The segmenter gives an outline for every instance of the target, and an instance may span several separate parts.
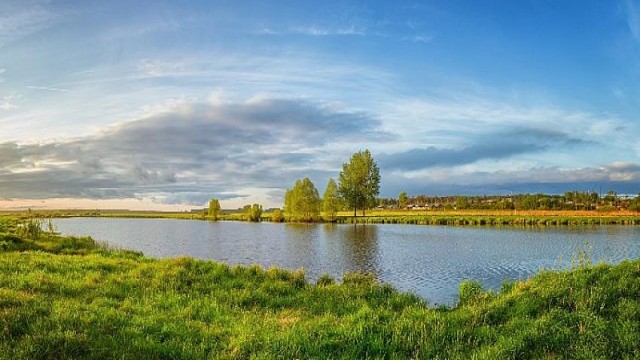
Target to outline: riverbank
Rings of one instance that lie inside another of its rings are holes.
[[[601,225],[640,225],[640,213],[631,211],[560,211],[538,210],[521,211],[503,210],[392,210],[372,210],[367,212],[365,216],[354,217],[351,212],[340,212],[334,221],[338,223],[357,224],[411,224],[415,225],[482,226],[576,226]],[[189,212],[165,212],[106,210],[41,210],[32,212],[4,212],[0,214],[22,217],[62,218],[67,217],[104,217],[127,218],[160,218],[202,220],[209,220],[203,213]],[[245,221],[244,214],[237,212],[231,213],[227,212],[219,216],[220,221]],[[273,221],[273,213],[267,211],[261,216],[261,221]]]
[[[339,284],[325,276],[312,285],[305,281],[304,273],[255,267],[230,267],[224,264],[188,259],[153,260],[134,252],[108,249],[87,238],[64,237],[43,232],[31,239],[20,236],[15,220],[0,219],[0,358],[15,359],[48,358],[116,358],[135,359],[158,358],[350,358],[385,357],[412,358],[637,358],[640,329],[640,261],[630,261],[614,266],[589,264],[588,259],[579,259],[572,271],[544,272],[529,280],[505,284],[498,293],[483,291],[477,283],[466,282],[461,285],[461,301],[453,308],[431,308],[420,298],[399,292],[364,275],[350,274]]]

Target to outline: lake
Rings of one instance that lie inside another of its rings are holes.
[[[430,304],[452,304],[457,300],[459,283],[465,279],[479,280],[487,288],[498,289],[504,280],[525,279],[542,269],[568,268],[580,252],[586,253],[592,261],[615,263],[626,259],[640,257],[640,226],[549,227],[519,228],[513,227],[466,227],[399,225],[360,225],[212,222],[193,220],[94,218],[55,219],[56,229],[66,235],[87,235],[114,246],[143,252],[147,256],[162,258],[181,256],[213,260],[233,264],[275,266],[291,269],[305,268],[308,281],[313,281],[325,272],[339,279],[344,272],[351,270],[365,271],[400,290],[412,292],[428,300]]]

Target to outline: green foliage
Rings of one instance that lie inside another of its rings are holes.
[[[497,215],[440,215],[433,213],[434,214],[418,215],[409,214],[405,215],[373,216],[360,217],[356,218],[343,216],[337,218],[337,223],[364,224],[399,224],[432,225],[462,226],[466,225],[499,226],[507,225],[512,226],[580,226],[603,225],[640,225],[640,216],[559,216],[555,215],[547,216],[536,216],[530,215],[526,216],[510,215],[499,216]]]
[[[528,195],[528,194],[524,196],[520,205],[520,208],[524,210],[534,210],[539,208],[539,201],[537,196],[533,195]]]
[[[260,222],[262,217],[263,209],[262,205],[256,204],[252,204],[254,205],[246,205],[244,208],[244,215],[246,220],[252,222]]]
[[[342,202],[338,192],[338,188],[336,183],[334,179],[330,178],[327,185],[326,189],[323,195],[322,204],[325,219],[333,223],[336,219],[337,212],[342,208]]]
[[[346,273],[341,284],[325,275],[313,285],[306,282],[304,271],[295,272],[272,268],[234,266],[185,258],[154,260],[127,251],[108,251],[87,238],[44,237],[40,240],[26,240],[12,233],[0,234],[0,243],[24,247],[0,252],[0,359],[69,358],[97,359],[216,358],[232,359],[261,358],[363,359],[368,358],[463,359],[527,359],[531,358],[628,359],[640,358],[640,259],[616,265],[585,265],[572,271],[544,272],[529,280],[506,283],[498,293],[484,291],[477,282],[463,282],[460,287],[460,303],[454,308],[429,308],[424,301],[377,282],[371,274]],[[34,251],[24,248],[25,244],[35,247]]]
[[[335,281],[329,274],[324,274],[320,276],[316,282],[316,285],[319,286],[327,286],[332,285],[336,282]]]
[[[218,220],[218,214],[219,216],[221,210],[221,206],[219,200],[214,198],[210,200],[208,210],[208,215],[211,220],[216,221]]]
[[[469,209],[470,205],[469,204],[469,200],[467,197],[463,196],[460,196],[456,198],[455,206],[457,210],[460,210]]]
[[[42,227],[43,223],[42,219],[32,217],[18,225],[18,229],[17,234],[22,237],[29,239],[37,239],[41,237],[45,232]]]
[[[459,289],[459,300],[460,304],[469,304],[477,301],[481,297],[483,293],[483,289],[482,284],[478,281],[469,280],[465,280],[460,284]]]
[[[296,181],[292,189],[287,189],[285,193],[285,211],[290,221],[305,222],[314,222],[319,220],[321,203],[317,189],[309,178],[304,178],[304,179]]]
[[[374,206],[379,192],[380,175],[378,166],[368,149],[353,154],[349,162],[343,164],[343,168],[339,175],[339,185],[338,189],[339,193],[349,208],[354,209],[354,217],[357,213],[357,209],[362,209],[364,216],[366,208]]]
[[[640,194],[639,194],[633,199],[634,200],[630,202],[629,207],[630,210],[640,212]]]
[[[398,206],[399,208],[403,208],[406,206],[407,206],[408,197],[406,192],[404,191],[403,191],[399,194],[398,201]]]
[[[486,210],[562,210],[585,211],[597,210],[609,212],[628,209],[634,211],[640,208],[640,202],[635,197],[625,196],[620,196],[614,191],[610,191],[601,199],[597,192],[591,191],[582,192],[578,191],[569,191],[561,195],[544,194],[540,193],[536,194],[489,195],[473,196],[465,196],[468,206],[459,203],[462,197],[456,195],[440,196],[434,196],[418,195],[414,197],[408,197],[404,206],[400,204],[400,198],[384,198],[378,199],[379,203],[389,207],[396,205],[401,208],[409,206],[432,209],[444,209],[448,208]]]
[[[271,217],[271,221],[274,222],[284,222],[285,220],[284,214],[283,214],[282,210],[278,209],[275,209],[272,214]]]

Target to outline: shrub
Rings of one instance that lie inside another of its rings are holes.
[[[472,303],[480,298],[484,291],[482,285],[479,281],[473,280],[466,280],[460,283],[459,290],[460,304],[463,305]]]

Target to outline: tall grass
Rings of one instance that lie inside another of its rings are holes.
[[[324,275],[316,284],[307,283],[303,270],[292,272],[276,268],[242,267],[185,258],[153,260],[132,252],[107,250],[88,238],[73,238],[50,235],[28,240],[6,231],[0,241],[13,246],[0,249],[0,359],[59,359],[76,358],[99,359],[235,359],[258,358],[266,359],[391,358],[454,359],[596,358],[611,359],[640,358],[640,261],[630,261],[614,266],[578,261],[573,271],[544,271],[530,280],[506,283],[499,292],[485,291],[477,282],[464,282],[460,287],[460,302],[454,307],[430,308],[425,301],[377,282],[373,277],[356,273],[346,274],[341,284]]]

